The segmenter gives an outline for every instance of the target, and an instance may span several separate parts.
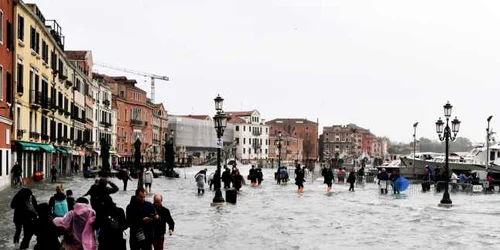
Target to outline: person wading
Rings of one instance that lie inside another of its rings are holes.
[[[14,244],[18,244],[20,238],[21,230],[23,230],[23,239],[20,246],[20,249],[27,249],[34,233],[34,223],[37,217],[37,213],[35,209],[37,207],[37,203],[36,199],[33,195],[31,190],[27,188],[21,188],[18,192],[13,198],[10,205],[13,210],[14,208],[14,216],[13,220],[15,227]]]
[[[301,193],[303,192],[304,187],[303,183],[305,182],[305,173],[303,168],[299,165],[298,164],[295,170],[295,176],[296,174],[295,180],[295,184],[296,184],[298,188],[298,192]]]
[[[142,188],[143,189],[137,189],[134,196],[132,196],[129,204],[126,209],[126,216],[128,224],[130,228],[130,237],[129,241],[131,250],[151,250],[152,246],[153,235],[154,227],[153,221],[155,218],[155,211],[154,207],[150,202],[146,201],[146,190]]]
[[[162,196],[157,194],[153,199],[153,204],[156,211],[154,229],[153,244],[154,250],[164,250],[164,236],[166,233],[166,223],[169,227],[168,230],[169,236],[173,235],[174,229],[175,224],[171,216],[169,209],[163,206],[162,201]]]

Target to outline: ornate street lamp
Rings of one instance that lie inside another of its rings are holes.
[[[278,155],[278,170],[281,166],[281,152],[282,146],[281,142],[282,138],[282,134],[281,131],[278,131],[277,135],[278,139],[277,141]]]
[[[489,149],[490,137],[493,133],[490,130],[490,122],[493,117],[494,116],[489,116],[487,119],[487,121],[488,125],[486,130],[487,134],[486,147],[486,164],[485,168],[486,172],[488,172],[489,164]]]
[[[452,106],[449,102],[444,106],[444,113],[446,120],[445,124],[441,118],[437,119],[439,120],[435,123],[436,127],[436,131],[441,141],[445,141],[445,190],[441,202],[438,206],[451,207],[452,203],[449,193],[449,182],[450,178],[449,167],[449,140],[454,141],[459,130],[460,124],[461,122],[456,118],[451,122],[452,126],[450,130],[449,124],[449,120],[451,116]]]
[[[215,102],[216,115],[213,117],[214,121],[214,127],[216,131],[218,140],[217,143],[217,170],[215,174],[213,179],[215,191],[215,196],[213,199],[213,203],[221,203],[226,202],[222,196],[221,187],[221,147],[223,146],[222,139],[225,129],[227,125],[227,117],[222,108],[224,99],[218,95],[214,100]]]
[[[416,130],[418,123],[417,121],[413,126],[414,130],[413,139],[414,139],[413,144],[413,178],[416,179],[416,171],[415,173],[416,169],[415,165],[416,149]]]

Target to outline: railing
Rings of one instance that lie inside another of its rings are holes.
[[[31,90],[30,93],[30,104],[33,106],[40,107],[42,104],[42,93],[35,90]]]
[[[106,99],[106,100],[103,101],[103,104],[107,106],[111,105],[110,104],[110,101]]]
[[[254,149],[260,149],[262,145],[259,143],[253,143],[252,146]]]
[[[111,123],[107,122],[100,122],[100,124],[106,127],[111,127]]]
[[[51,107],[51,98],[47,97],[43,98],[42,99],[42,109],[49,110]]]
[[[131,125],[137,125],[142,126],[143,125],[143,121],[139,120],[136,120],[132,119],[131,121]]]
[[[35,139],[39,139],[40,135],[40,133],[34,132],[30,132],[30,138]]]
[[[50,137],[48,137],[50,136],[46,134],[42,134],[41,137],[42,140],[44,141],[48,141]]]
[[[24,134],[25,130],[21,129],[17,129],[17,136],[18,138],[22,138],[23,134]]]

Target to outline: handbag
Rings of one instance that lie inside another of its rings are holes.
[[[139,242],[143,241],[147,238],[146,237],[143,230],[141,229],[143,228],[138,228],[136,232],[135,237],[136,241]]]

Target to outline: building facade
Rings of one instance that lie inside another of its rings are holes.
[[[23,177],[32,177],[37,172],[48,177],[50,166],[55,166],[62,173],[69,172],[75,154],[70,137],[70,130],[73,125],[71,118],[71,109],[73,105],[73,81],[67,77],[71,72],[64,50],[64,36],[61,32],[61,28],[56,20],[46,20],[41,11],[35,4],[25,4],[21,1],[16,1],[14,11],[16,39],[15,43],[14,74],[15,83],[14,92],[14,125],[12,137],[15,141],[12,160],[19,163],[23,170]]]
[[[269,147],[269,160],[273,167],[278,165],[278,161],[280,157],[282,165],[290,165],[297,161],[298,162],[303,162],[303,151],[302,153],[303,145],[303,139],[292,135],[285,131],[281,131],[281,138],[277,136],[280,131],[272,130],[269,138],[270,142]],[[281,153],[277,146],[281,143]]]
[[[255,163],[260,160],[265,160],[268,158],[269,150],[269,127],[265,124],[263,119],[261,119],[261,114],[256,110],[251,111],[235,112],[227,112],[228,117],[228,122],[234,125],[234,142],[236,146],[236,158],[245,163],[252,162],[250,163]]]
[[[13,0],[4,0],[0,2],[0,188],[7,187],[10,183],[10,179],[9,172],[12,165],[11,152],[12,111],[13,99],[12,93],[13,79],[14,72],[13,72],[14,38],[14,30],[13,32],[14,23],[13,12],[14,4]]]
[[[340,158],[349,157],[358,157],[364,155],[383,158],[387,155],[388,142],[387,138],[383,138],[377,137],[367,129],[358,126],[354,124],[350,124],[346,125],[335,125],[327,127],[323,127],[323,133],[321,136],[322,139],[323,157],[326,160],[334,158],[337,153]]]
[[[286,119],[275,119],[270,121],[266,123],[270,128],[272,134],[276,133],[276,131],[280,131],[302,139],[302,162],[307,163],[312,163],[318,160],[318,123],[314,122],[304,119],[284,118]]]
[[[168,120],[167,113],[163,105],[164,104],[152,104],[153,112],[153,117],[152,126],[153,124],[152,133],[152,144],[153,146],[152,151],[152,155],[151,160],[154,161],[159,162],[164,160],[164,145],[165,145],[168,132]]]

